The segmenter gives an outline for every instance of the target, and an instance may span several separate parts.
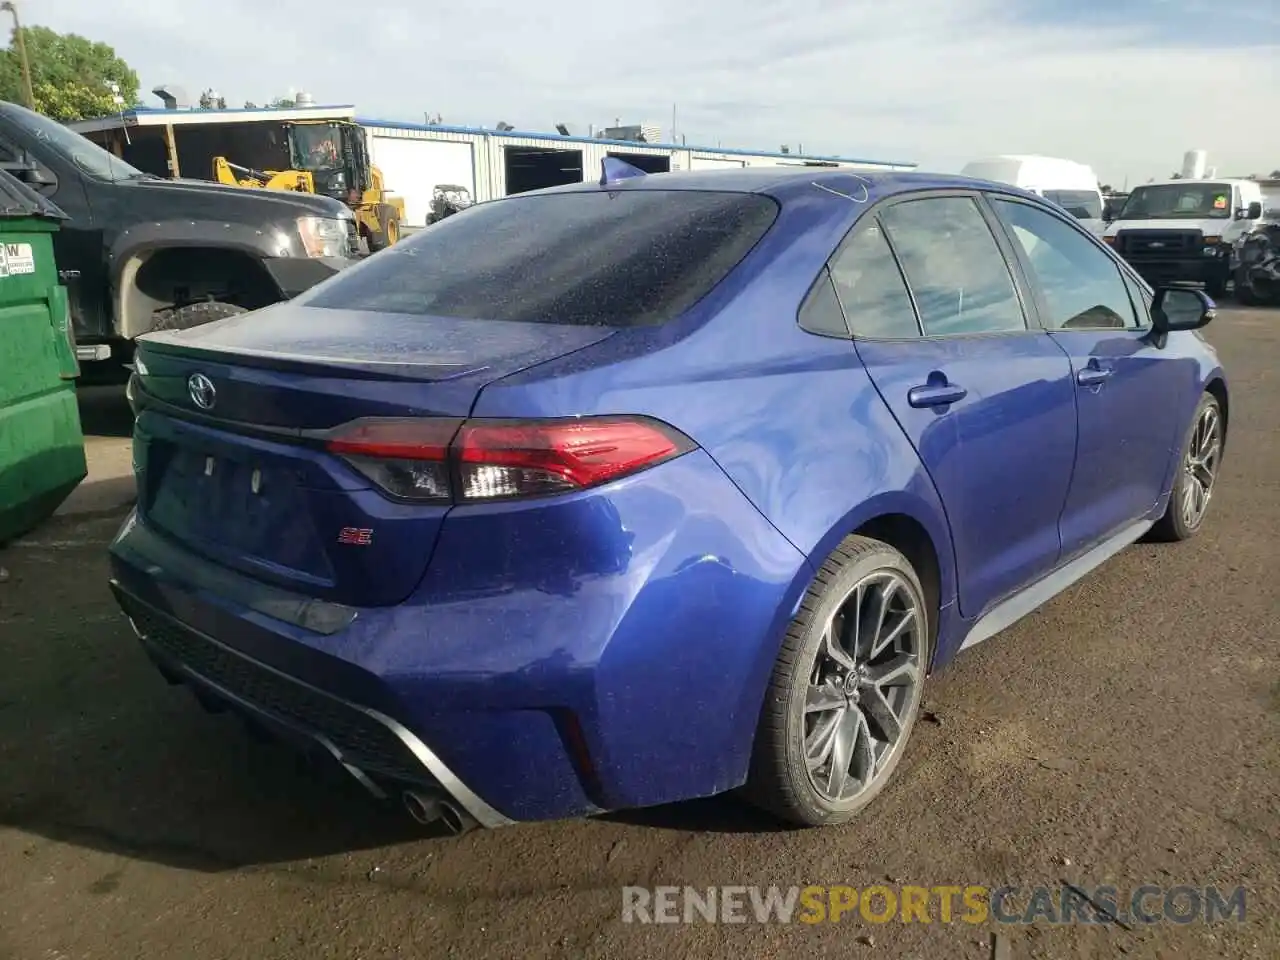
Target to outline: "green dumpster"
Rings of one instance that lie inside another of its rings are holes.
[[[84,443],[74,387],[78,372],[66,288],[60,284],[53,251],[53,236],[67,216],[48,200],[6,172],[0,170],[0,545],[26,532],[51,515],[87,474]]]

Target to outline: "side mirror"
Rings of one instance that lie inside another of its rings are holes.
[[[1156,290],[1151,310],[1154,332],[1159,334],[1200,329],[1216,318],[1216,307],[1212,299],[1202,290],[1183,287],[1161,287]]]
[[[1261,202],[1254,201],[1243,211],[1244,215],[1240,219],[1256,220],[1262,217],[1263,209]]]

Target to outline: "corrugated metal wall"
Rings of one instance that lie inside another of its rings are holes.
[[[800,156],[757,155],[737,152],[616,142],[509,134],[496,131],[472,132],[446,128],[441,129],[413,126],[394,126],[365,123],[365,128],[372,142],[375,138],[386,138],[471,144],[474,161],[475,200],[479,202],[507,196],[505,147],[580,151],[582,155],[583,179],[589,181],[599,176],[602,160],[611,153],[627,153],[670,158],[672,171],[705,169],[726,166],[801,166],[807,158]],[[908,165],[832,161],[827,165],[856,170],[910,170]]]

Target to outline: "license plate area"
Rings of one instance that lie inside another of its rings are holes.
[[[148,455],[148,520],[170,536],[231,565],[257,567],[303,577],[318,584],[332,582],[333,573],[314,529],[310,499],[320,493],[301,486],[296,471],[247,452],[236,454],[156,441]]]

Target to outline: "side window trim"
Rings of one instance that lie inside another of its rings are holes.
[[[916,324],[916,335],[912,337],[875,337],[855,332],[848,318],[848,312],[840,295],[839,285],[833,282],[832,286],[843,314],[852,339],[881,342],[908,342],[925,338],[917,304],[891,240],[879,219],[878,210],[882,208],[883,200],[861,216],[841,240],[823,268],[824,275],[831,276],[834,265],[860,235],[870,229],[878,229],[889,250],[899,277],[908,296]]]
[[[888,231],[884,226],[877,211],[874,216],[875,223],[889,250],[901,281],[908,296],[916,322],[917,336],[921,339],[929,338],[924,329],[920,311],[915,294],[908,279],[897,249]]]
[[[1045,320],[1050,314],[1047,300],[1039,282],[1035,278],[1025,252],[1012,234],[1012,230],[993,208],[992,199],[1019,204],[1048,215],[1069,226],[1081,237],[1093,243],[1094,247],[1107,255],[1117,270],[1138,322],[1137,327],[1125,327],[1130,331],[1139,332],[1150,328],[1149,308],[1134,303],[1130,279],[1137,276],[1136,272],[1111,248],[1081,226],[1078,221],[1053,209],[1030,202],[1023,197],[992,191],[984,198],[1000,234],[1010,246],[1017,263],[1019,272],[1025,276],[1040,317],[1040,326],[1046,330],[1051,329]]]
[[[1014,280],[1014,285],[1026,318],[1029,332],[1046,332],[1048,312],[1047,306],[1025,260],[1020,246],[994,208],[991,202],[993,196],[1004,199],[1006,195],[992,192],[977,194],[977,203],[1008,264]]]
[[[972,200],[984,221],[1003,260],[1024,318],[1024,329],[957,333],[930,334],[924,331],[915,293],[903,269],[899,255],[887,230],[882,227],[882,232],[890,247],[911,300],[921,332],[921,340],[953,340],[1018,336],[1044,333],[1039,310],[1034,307],[1035,301],[1028,300],[1029,292],[1022,287],[1021,261],[1010,259],[1009,242],[1000,223],[992,224],[990,212],[981,191],[965,189],[932,189],[910,193],[896,194],[879,201],[869,213],[874,213],[877,224],[881,212],[900,203],[934,199],[965,198]],[[1033,309],[1028,308],[1029,301],[1033,304]]]
[[[1140,322],[1136,331],[1150,331],[1152,326],[1150,311],[1155,298],[1148,291],[1148,286],[1135,271],[1124,264],[1121,271],[1123,280]]]

